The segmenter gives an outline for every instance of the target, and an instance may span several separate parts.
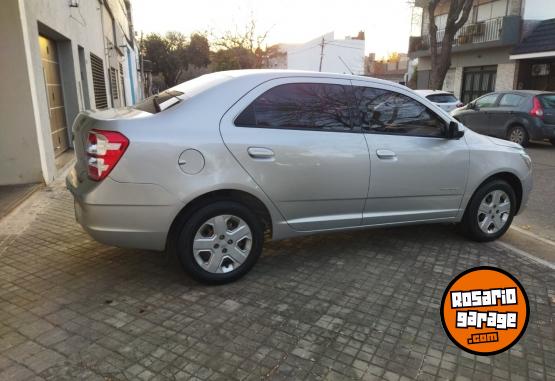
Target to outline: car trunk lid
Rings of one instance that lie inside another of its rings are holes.
[[[120,109],[96,110],[89,110],[81,112],[74,121],[72,129],[73,133],[75,154],[77,159],[75,167],[76,173],[80,183],[87,175],[88,162],[89,158],[86,152],[90,130],[118,131],[118,122],[124,120],[128,120],[146,117],[153,114],[131,108],[118,108]]]

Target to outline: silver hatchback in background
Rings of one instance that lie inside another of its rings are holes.
[[[514,215],[523,209],[531,189],[531,160],[520,145],[474,133],[408,88],[386,81],[349,75],[271,70],[248,70],[214,73],[186,82],[130,108],[82,112],[73,124],[77,162],[67,179],[67,186],[74,196],[76,217],[85,230],[98,241],[111,245],[157,250],[174,249],[185,269],[198,280],[221,284],[239,278],[252,267],[261,253],[265,235],[277,239],[331,231],[373,227],[442,222],[458,223],[470,238],[480,241],[495,240],[508,229]]]
[[[440,108],[448,113],[456,109],[464,106],[464,104],[452,93],[446,91],[438,90],[413,90],[418,94],[435,104]]]

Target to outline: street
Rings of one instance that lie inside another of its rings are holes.
[[[555,146],[547,143],[532,142],[526,149],[533,161],[534,183],[534,188],[526,209],[522,214],[516,217],[515,222],[517,226],[530,231],[542,237],[555,241]]]
[[[545,380],[555,378],[555,271],[496,243],[480,244],[464,240],[453,226],[443,225],[360,231],[346,234],[330,234],[269,243],[254,270],[238,282],[216,288],[201,285],[186,277],[175,260],[159,253],[106,247],[92,240],[74,221],[72,199],[60,181],[33,196],[0,224],[0,379],[100,380],[249,379],[370,379]],[[511,350],[494,356],[474,356],[460,350],[446,337],[440,321],[439,304],[445,287],[456,274],[479,265],[497,266],[512,273],[522,282],[530,301],[531,318],[525,335]],[[534,160],[536,186],[526,212],[515,221],[518,226],[543,237],[553,238],[554,185],[550,175],[555,173],[555,147],[536,143],[528,149]]]

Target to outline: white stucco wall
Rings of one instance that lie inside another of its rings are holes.
[[[497,68],[496,82],[495,85],[495,91],[503,91],[512,90],[516,88],[516,87],[517,62],[509,63],[499,64]]]
[[[324,44],[322,64],[322,72],[329,72],[350,74],[350,70],[353,74],[361,75],[364,74],[364,64],[365,40],[335,40],[333,32],[287,50],[287,68],[297,70],[307,70],[318,71],[320,63],[322,38],[324,39]]]
[[[30,74],[27,68],[27,55],[24,31],[20,21],[20,0],[3,0],[0,15],[0,72],[0,81],[3,91],[0,92],[0,114],[2,118],[0,125],[0,185],[38,182],[42,181],[41,153],[38,144]]]
[[[90,52],[102,59],[106,70],[108,53],[105,47],[102,14],[103,4],[97,0],[80,0],[77,7],[70,7],[68,0],[5,0],[2,4],[2,11],[0,15],[0,48],[0,79],[4,89],[0,109],[4,119],[0,127],[0,184],[11,184],[43,181],[47,183],[53,180],[57,174],[52,141],[47,96],[45,89],[38,37],[41,34],[57,43],[68,131],[77,113],[86,108],[83,93],[87,92],[91,107],[95,108],[93,83],[90,61]],[[126,95],[129,105],[132,100],[131,91],[137,91],[136,52],[131,49],[131,70],[126,57],[122,62]],[[121,36],[129,36],[125,5],[122,0],[109,0]],[[84,49],[86,82],[81,80],[81,71],[78,46]],[[106,88],[109,92],[108,76],[105,69]],[[133,82],[128,78],[133,75]]]

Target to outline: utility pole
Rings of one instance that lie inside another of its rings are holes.
[[[319,66],[319,72],[323,71],[322,70],[322,65],[324,53],[325,40],[323,35],[322,37],[322,40],[320,45],[321,47],[320,61]]]

